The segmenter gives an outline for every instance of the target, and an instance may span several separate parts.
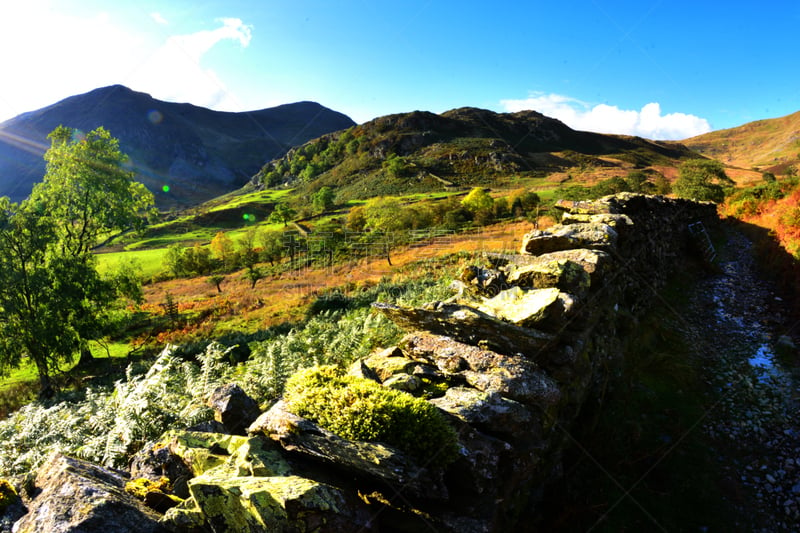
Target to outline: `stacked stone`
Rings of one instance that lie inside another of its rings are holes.
[[[378,303],[374,307],[408,331],[399,345],[380,350],[352,366],[351,373],[427,399],[445,413],[458,434],[459,458],[445,468],[420,463],[402,451],[381,443],[346,440],[288,411],[283,401],[259,415],[256,404],[235,386],[222,387],[209,399],[217,420],[191,431],[170,432],[144,448],[132,465],[132,476],[155,480],[168,476],[182,502],[167,511],[157,526],[177,531],[249,531],[316,530],[320,531],[425,530],[472,532],[515,530],[534,518],[545,487],[558,478],[570,428],[589,398],[602,398],[602,386],[621,357],[621,333],[653,299],[655,292],[688,255],[687,224],[716,219],[713,205],[624,193],[592,202],[561,202],[557,205],[566,212],[560,225],[525,235],[519,254],[488,256],[490,266],[466,268],[454,285],[454,298],[413,308]]]

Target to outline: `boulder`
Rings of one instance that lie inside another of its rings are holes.
[[[26,514],[28,510],[19,494],[24,492],[24,477],[20,477],[13,481],[21,486],[17,489],[11,481],[4,479],[0,479],[0,533],[11,533],[14,523]]]
[[[555,287],[565,292],[582,296],[590,289],[602,286],[602,281],[605,275],[610,272],[612,261],[611,255],[603,251],[585,249],[581,248],[547,253],[536,256],[525,255],[509,256],[503,269],[507,272],[507,280],[510,285],[516,285],[529,288],[540,288]]]
[[[548,410],[559,402],[561,394],[557,384],[534,362],[524,357],[502,354],[465,344],[448,337],[435,335],[425,332],[418,332],[405,336],[400,343],[406,353],[411,357],[430,361],[438,366],[447,368],[476,389],[488,393],[496,393],[506,398],[530,405],[536,405]]]
[[[559,300],[559,290],[555,288],[526,290],[519,287],[515,287],[502,291],[492,298],[487,299],[477,308],[481,311],[495,317],[520,326],[533,327],[546,320],[553,312],[553,307]]]
[[[535,230],[525,235],[522,241],[521,253],[525,254],[536,255],[563,250],[583,248],[606,250],[611,250],[615,248],[618,237],[617,231],[608,224],[600,223],[577,223],[564,226],[559,225],[547,230]]]
[[[112,531],[116,533],[159,533],[168,531],[158,521],[160,516],[124,490],[126,480],[122,473],[59,454],[53,454],[38,471],[34,482],[38,493],[28,506],[29,512],[15,524],[14,529],[17,533],[106,533]]]
[[[377,442],[354,441],[342,438],[310,421],[288,411],[284,402],[280,400],[269,410],[261,415],[247,431],[254,436],[262,434],[279,443],[286,450],[334,467],[351,475],[380,481],[392,487],[400,494],[437,500],[446,500],[447,492],[440,478],[440,473],[419,466],[416,461],[400,450]]]
[[[342,491],[330,485],[297,476],[265,477],[231,477],[225,473],[213,470],[190,481],[190,490],[197,507],[211,530],[217,532],[242,533],[300,531],[338,532],[343,531],[371,531],[370,516],[363,505],[358,505]]]
[[[409,374],[396,374],[382,383],[385,387],[396,390],[412,393],[422,388],[423,384],[422,379],[415,375]]]
[[[592,201],[588,200],[573,201],[569,200],[560,199],[555,202],[554,207],[567,213],[589,215],[603,214],[615,212],[611,207],[607,201],[599,200]]]
[[[232,475],[240,476],[244,475],[267,476],[285,475],[291,470],[277,447],[270,441],[255,437],[182,431],[171,431],[162,436],[160,440],[171,452],[182,460],[191,470],[194,476],[201,475],[211,469],[221,467]]]
[[[376,303],[372,306],[386,315],[402,328],[413,331],[424,330],[439,335],[449,336],[461,342],[476,346],[480,345],[504,354],[523,354],[535,360],[546,360],[548,348],[554,338],[551,334],[508,323],[469,306],[437,302],[420,308],[412,308],[383,303]]]
[[[520,403],[503,397],[496,392],[488,393],[469,387],[450,387],[443,397],[433,399],[429,401],[447,413],[480,430],[507,440],[513,440],[519,436],[529,436],[532,432],[533,425],[536,421],[530,410]]]
[[[415,362],[405,357],[403,353],[396,347],[391,347],[372,354],[361,361],[370,370],[365,372],[361,369],[359,377],[370,377],[370,371],[377,378],[377,381],[382,382],[399,373],[407,373],[412,372]],[[361,365],[356,362],[351,370],[351,374],[359,375],[356,367]]]
[[[142,478],[157,481],[164,477],[168,478],[173,486],[173,493],[182,498],[188,497],[187,481],[192,477],[192,471],[179,456],[170,451],[170,447],[163,442],[148,442],[131,460],[129,470],[133,479]]]
[[[223,424],[228,431],[233,434],[244,435],[246,428],[260,415],[260,410],[256,401],[251,398],[236,384],[227,384],[214,390],[211,394],[207,403],[214,411],[215,420]]]
[[[454,283],[454,287],[461,292],[465,292],[474,296],[494,296],[500,291],[508,287],[505,277],[505,273],[501,271],[493,269],[487,269],[475,266],[468,266],[463,269],[458,279]]]
[[[560,224],[565,225],[579,223],[599,223],[606,224],[618,231],[628,226],[632,226],[633,222],[629,216],[622,214],[607,213],[595,214],[590,214],[574,213],[567,212],[562,217]]]
[[[585,295],[591,287],[591,278],[589,273],[581,264],[569,259],[552,259],[545,257],[548,253],[543,256],[537,256],[538,261],[525,265],[507,267],[509,286],[516,286],[528,289],[538,289],[555,288],[565,292],[581,296]]]

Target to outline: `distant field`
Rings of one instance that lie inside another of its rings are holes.
[[[117,252],[101,253],[96,255],[98,262],[98,270],[102,273],[112,271],[124,262],[132,262],[143,278],[150,279],[164,269],[164,257],[168,248],[155,248],[151,249],[147,249]]]

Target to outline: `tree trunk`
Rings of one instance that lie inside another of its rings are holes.
[[[37,362],[36,361],[37,371],[39,376],[40,388],[38,395],[40,400],[46,400],[55,397],[56,389],[53,384],[46,367]]]
[[[80,352],[80,358],[77,364],[78,368],[82,368],[93,363],[95,359],[87,345],[82,345]]]

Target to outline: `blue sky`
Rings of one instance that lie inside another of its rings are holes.
[[[797,67],[800,2],[602,1],[492,1],[407,0],[403,2],[375,0],[255,0],[198,1],[0,0],[0,121],[100,86],[120,83],[163,100],[186,102],[222,110],[244,111],[311,99],[363,122],[385,114],[421,110],[440,112],[465,105],[501,111],[535,109],[579,129],[676,139],[800,111],[800,71]]]

